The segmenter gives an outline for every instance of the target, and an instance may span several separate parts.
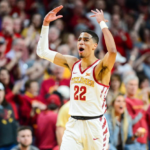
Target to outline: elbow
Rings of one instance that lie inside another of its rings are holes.
[[[112,53],[116,53],[117,55],[117,49],[115,47],[111,47],[113,48],[110,48],[110,52]]]
[[[38,46],[37,47],[36,54],[40,57],[42,58],[41,48]]]

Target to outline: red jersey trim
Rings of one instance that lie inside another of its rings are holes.
[[[84,70],[82,72],[81,67],[81,63],[79,63],[79,69],[81,74],[82,74],[91,67],[97,62],[100,60],[96,60],[96,61]]]
[[[95,69],[96,65],[93,70],[93,76],[96,83],[105,87],[109,88],[109,85],[106,85],[101,83],[96,80],[95,73]]]
[[[75,65],[76,64],[82,60],[77,60],[79,61],[76,61],[73,65],[71,72],[71,78],[70,78],[71,80],[72,76],[73,69]]]

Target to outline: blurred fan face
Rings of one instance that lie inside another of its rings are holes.
[[[148,88],[150,86],[149,81],[150,80],[146,79],[141,83],[140,87],[141,89]]]
[[[6,17],[6,19],[5,17],[2,23],[2,30],[7,34],[12,34],[13,32],[13,20],[10,18]]]
[[[120,86],[120,81],[115,77],[113,77],[111,81],[111,86],[112,90],[118,90]]]
[[[0,12],[1,16],[5,16],[5,15],[9,14],[10,11],[10,7],[7,1],[2,1],[0,4]]]
[[[32,20],[32,22],[35,28],[39,28],[41,24],[42,20],[42,18],[40,14],[36,14],[36,16],[35,14]]]
[[[136,80],[133,80],[129,81],[126,85],[126,91],[128,95],[130,95],[134,96],[136,94],[138,87],[138,81]]]
[[[31,145],[32,141],[32,134],[30,130],[26,129],[27,130],[23,130],[18,133],[18,135],[17,140],[19,144],[23,147],[27,147]]]
[[[49,39],[51,42],[55,42],[59,37],[59,30],[57,28],[53,27],[51,27],[49,31]]]
[[[123,114],[126,108],[126,104],[125,99],[124,97],[120,95],[120,96],[117,97],[114,103],[114,105],[115,113],[120,115]]]
[[[117,28],[119,27],[120,23],[120,19],[119,15],[115,14],[117,15],[113,15],[112,20],[112,25]]]
[[[14,20],[13,23],[13,28],[15,33],[20,33],[21,31],[21,19],[18,18]]]
[[[37,96],[39,91],[39,86],[37,82],[32,82],[30,85],[29,92],[31,93],[35,96]]]
[[[0,73],[0,80],[5,86],[9,84],[10,78],[10,77],[7,71],[6,70],[2,70]]]

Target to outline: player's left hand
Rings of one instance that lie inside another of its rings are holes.
[[[99,11],[97,8],[96,11],[92,10],[90,11],[95,14],[90,16],[91,17],[95,17],[98,23],[102,22],[100,21],[108,22],[108,20],[105,20],[104,15],[102,10]]]

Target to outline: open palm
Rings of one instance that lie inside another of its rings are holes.
[[[61,6],[59,6],[55,8],[46,15],[44,19],[45,22],[50,23],[50,22],[55,20],[59,18],[62,18],[64,16],[60,15],[56,16],[56,14],[63,8],[62,4]]]

